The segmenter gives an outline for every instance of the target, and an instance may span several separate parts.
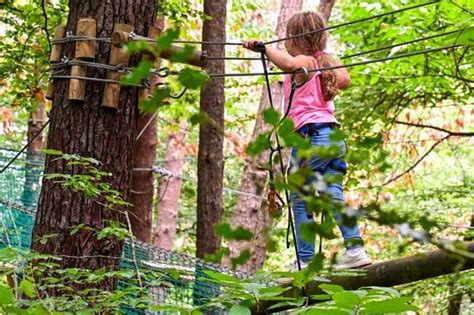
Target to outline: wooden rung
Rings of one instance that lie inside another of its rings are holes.
[[[61,61],[61,56],[63,44],[54,44],[51,50],[50,59],[49,59],[51,63],[56,63]],[[64,26],[57,26],[55,30],[54,40],[58,40],[64,38],[65,33],[66,31],[66,27]]]
[[[54,99],[55,85],[54,81],[52,80],[51,80],[48,85],[47,91],[45,97],[47,100],[52,101]]]
[[[75,52],[75,58],[79,59],[90,60],[95,60],[96,44],[96,40],[87,40],[85,41],[78,41],[75,43],[76,47]],[[91,18],[84,18],[78,20],[77,24],[76,31],[77,36],[84,36],[96,38],[96,21]]]
[[[118,108],[119,102],[121,85],[117,83],[106,83],[103,97],[102,106],[112,108]],[[119,64],[127,66],[129,63],[130,56],[128,54],[123,48],[112,45],[109,60],[109,65],[119,65]],[[134,27],[130,25],[117,23],[118,24],[114,24],[114,32],[124,32],[129,33],[133,31]],[[121,75],[114,71],[109,70],[107,73],[107,79],[110,79],[120,81]]]
[[[70,80],[69,91],[69,100],[80,101],[84,101],[85,97],[85,90],[86,82],[85,80],[77,79],[72,79]],[[71,72],[71,76],[79,76],[84,77],[86,76],[86,72],[84,67],[82,66],[72,66]]]

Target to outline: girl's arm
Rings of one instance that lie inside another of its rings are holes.
[[[308,56],[300,55],[294,57],[271,46],[265,46],[265,54],[272,63],[280,69],[284,71],[293,71],[298,69],[304,67],[308,69],[313,68],[313,63]],[[259,52],[257,46],[260,42],[257,40],[249,40],[244,42],[244,47],[253,51]]]

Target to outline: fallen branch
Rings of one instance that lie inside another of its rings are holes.
[[[470,258],[462,258],[455,254],[446,252],[445,250],[436,250],[434,251],[375,264],[363,269],[366,273],[361,275],[353,276],[331,276],[327,277],[333,284],[341,286],[348,290],[354,290],[363,287],[372,286],[391,287],[436,277],[466,270],[474,269],[474,259]],[[269,312],[266,309],[282,301],[262,301],[258,306],[253,309],[253,313],[258,314],[265,314]],[[304,290],[305,294],[309,296],[322,293],[319,287],[320,282],[314,281],[307,284]],[[284,295],[294,297],[303,295],[301,288],[292,288]],[[466,251],[474,254],[474,242],[465,243]],[[275,309],[271,312],[282,311],[282,309]],[[316,303],[316,301],[310,301],[310,303]]]

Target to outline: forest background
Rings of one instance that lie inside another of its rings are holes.
[[[437,241],[455,241],[469,237],[473,206],[474,174],[472,84],[472,51],[470,46],[351,68],[352,87],[338,96],[336,101],[337,117],[342,124],[350,150],[348,156],[350,167],[345,184],[349,205],[355,208],[364,207],[376,202],[386,213],[394,213],[407,219],[407,224],[383,226],[362,219],[361,226],[369,255],[379,262],[434,248],[430,242],[413,242],[414,231],[426,230],[426,222],[435,221],[438,225],[427,229]],[[50,105],[44,97],[48,82],[48,43],[46,35],[54,34],[54,27],[64,22],[67,15],[67,1],[49,1],[44,13],[40,1],[0,2],[0,62],[0,108],[2,120],[0,143],[5,148],[18,149],[26,143],[29,122],[33,119],[45,119],[43,114],[30,114]],[[155,165],[171,170],[183,180],[157,176],[154,202],[152,242],[193,256],[196,250],[196,182],[199,127],[192,122],[199,110],[199,92],[189,91],[183,97],[160,109],[157,121],[157,153]],[[330,31],[330,50],[341,56],[443,32],[462,29],[472,24],[472,4],[466,0],[444,1],[435,8],[429,7],[402,13],[379,21],[375,20]],[[247,153],[257,115],[258,104],[265,78],[230,78],[225,80],[225,137],[224,216],[222,221],[236,227],[234,215],[239,199],[240,186],[246,161],[251,157]],[[233,1],[228,1],[227,41],[235,41],[250,38],[273,39],[281,1]],[[403,293],[414,297],[414,304],[429,312],[447,310],[450,295],[465,292],[472,280],[472,271],[451,277],[444,277],[401,288]],[[180,1],[170,0],[161,6],[167,27],[179,27],[182,39],[199,39],[202,26],[202,4],[198,1]],[[294,262],[294,250],[285,248],[286,217],[272,221],[270,226],[260,232],[266,234],[261,252],[252,254],[265,256],[263,271],[278,271]],[[406,5],[405,1],[370,2],[356,1],[336,1],[329,21],[334,24],[396,9]],[[447,36],[346,60],[354,62],[453,44],[458,38]],[[179,211],[171,224],[176,226],[176,234],[160,240],[164,228],[159,226],[158,217],[166,194],[175,194],[170,198],[180,203],[167,205]],[[232,61],[226,63],[226,72],[247,72],[262,71],[259,61]],[[328,258],[341,250],[342,243],[338,238],[324,242],[324,252]],[[237,47],[227,49],[227,55],[254,57],[256,56]],[[319,1],[305,0],[303,10],[318,9]]]

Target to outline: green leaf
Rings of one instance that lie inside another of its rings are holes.
[[[263,112],[264,121],[269,124],[273,126],[275,126],[279,123],[280,119],[280,113],[275,110],[271,108],[267,109]]]
[[[340,286],[331,284],[325,284],[327,283],[319,285],[320,289],[329,294],[334,294],[338,292],[344,292],[344,288]]]
[[[20,287],[22,291],[26,296],[30,298],[34,298],[36,297],[35,284],[30,281],[26,279],[25,279],[20,282]]]
[[[148,78],[148,77],[153,66],[153,62],[149,60],[142,60],[138,66],[128,75],[126,76],[122,79],[122,83],[126,85],[137,85],[141,84],[144,79]]]
[[[242,250],[239,256],[231,259],[232,265],[232,266],[234,269],[239,266],[245,264],[251,257],[251,255],[250,250],[246,249],[244,250]]]
[[[248,308],[244,306],[237,305],[233,305],[235,306],[232,306],[229,312],[229,315],[249,315],[251,314],[251,310]]]
[[[14,301],[14,295],[9,287],[1,285],[0,286],[0,305],[9,305],[13,303]]]
[[[396,298],[388,300],[371,302],[361,305],[361,314],[387,313],[400,313],[410,311],[417,311],[418,308],[407,303],[411,299],[407,297],[399,297],[401,298]]]
[[[191,89],[196,89],[200,87],[205,83],[208,78],[207,74],[201,71],[194,70],[189,68],[184,68],[181,72],[178,77],[178,81],[185,87]]]
[[[469,26],[464,29],[452,34],[448,35],[446,39],[448,40],[449,39],[452,44],[453,44],[474,45],[474,28],[473,26]]]
[[[234,240],[238,241],[247,240],[251,240],[253,236],[253,233],[239,226],[238,228],[234,229],[231,228],[230,224],[226,223],[221,223],[215,226],[215,233],[227,240]]]
[[[348,291],[343,291],[345,292],[336,292],[333,296],[333,298],[336,304],[342,306],[346,308],[352,309],[355,305],[359,304],[361,300],[359,296],[356,294],[352,292]]]
[[[163,35],[161,35],[158,39],[157,37],[157,45],[160,50],[165,50],[171,47],[172,43],[179,38],[179,33],[180,33],[179,29],[170,29],[161,34]]]
[[[247,149],[247,153],[254,156],[263,152],[271,147],[271,142],[268,138],[268,134],[264,133],[266,134],[260,134],[254,142],[249,145]]]

